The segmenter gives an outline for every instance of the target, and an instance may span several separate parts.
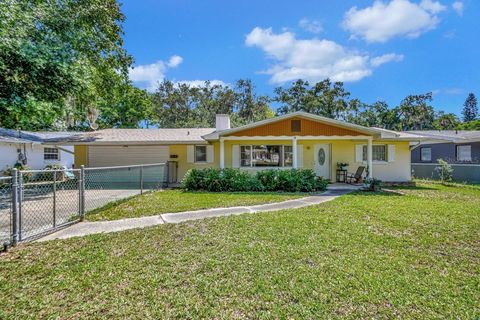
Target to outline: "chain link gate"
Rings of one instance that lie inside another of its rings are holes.
[[[12,169],[12,177],[0,177],[0,240],[4,245],[15,244],[21,241],[34,240],[59,229],[82,220],[86,212],[102,207],[106,204],[140,194],[147,190],[161,189],[167,183],[168,167],[163,163],[156,164],[90,168],[72,169],[27,170],[23,171]]]
[[[78,169],[54,169],[50,170],[30,170],[17,172],[17,184],[14,188],[13,192],[17,194],[17,204],[13,211],[14,222],[13,226],[14,230],[14,242],[29,240],[40,237],[61,227],[77,222],[80,218],[82,211],[81,203],[83,198],[81,193],[83,181],[82,178],[82,170]]]

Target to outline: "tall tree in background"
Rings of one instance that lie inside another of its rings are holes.
[[[467,98],[464,104],[464,107],[462,111],[463,119],[464,122],[467,122],[472,121],[477,119],[478,113],[477,100],[474,94],[470,93]]]
[[[269,106],[270,99],[266,96],[258,96],[255,92],[255,87],[249,78],[245,80],[241,79],[237,81],[235,88],[236,100],[235,107],[238,113],[237,114],[239,119],[237,121],[241,124],[245,124],[269,118],[274,116],[274,113]]]
[[[433,127],[438,130],[453,130],[457,128],[460,123],[457,116],[455,114],[451,113],[445,113],[441,110],[436,116],[436,117],[433,123]]]
[[[261,120],[274,116],[274,112],[270,109],[268,96],[258,96],[253,85],[250,80],[238,80],[234,88],[227,86],[213,85],[207,80],[202,87],[191,86],[187,84],[177,84],[168,80],[164,80],[152,97],[153,105],[153,113],[152,122],[163,128],[208,127],[215,127],[215,114],[227,114],[231,115],[232,125],[236,126]]]
[[[133,118],[120,121],[118,117],[111,117],[113,107],[119,108],[115,113],[122,113],[121,109],[130,102],[124,102],[125,95],[134,91],[128,81],[128,69],[132,60],[123,47],[122,24],[125,18],[116,0],[69,0],[47,1],[5,0],[0,3],[0,126],[35,130],[42,129],[53,129],[66,126],[84,128],[86,123],[86,111],[93,108],[101,109],[105,106],[110,109],[105,119],[111,118],[112,122],[104,125],[121,125],[131,126]],[[127,109],[141,107],[144,102],[136,103]],[[143,94],[133,94],[138,98]]]
[[[424,130],[432,128],[435,115],[433,107],[429,104],[432,100],[432,93],[425,93],[427,94],[410,95],[401,101],[400,106],[397,107],[398,116],[400,121],[395,129],[400,130]]]
[[[335,119],[347,120],[350,111],[350,107],[348,103],[348,98],[351,94],[345,90],[342,82],[336,82],[332,83],[329,78],[317,83],[311,87],[307,81],[302,80],[298,80],[290,87],[286,89],[278,86],[275,90],[275,96],[273,100],[281,104],[277,111],[280,114],[285,114],[297,111],[303,111]]]

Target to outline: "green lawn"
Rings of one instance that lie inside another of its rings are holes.
[[[166,190],[162,191],[152,192],[139,196],[136,196],[126,200],[110,204],[102,208],[97,209],[87,214],[86,219],[91,221],[106,220],[115,220],[125,218],[129,218],[156,215],[164,213],[170,213],[221,207],[243,206],[270,203],[305,197],[309,194],[295,193],[220,193],[198,192],[186,192],[179,190]]]
[[[66,319],[89,318],[168,318],[195,319],[199,318],[324,319],[328,318],[365,319],[432,319],[436,318],[479,319],[480,309],[480,189],[421,184],[418,188],[397,189],[393,192],[350,194],[320,205],[301,209],[226,217],[117,233],[93,235],[83,238],[21,245],[0,257],[0,319],[57,318]]]

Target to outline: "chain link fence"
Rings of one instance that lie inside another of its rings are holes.
[[[168,171],[164,163],[156,164],[127,166],[72,169],[58,169],[18,171],[14,169],[12,177],[0,177],[0,242],[5,245],[15,244],[20,241],[32,240],[55,231],[60,228],[82,220],[87,212],[104,206],[109,203],[143,193],[145,191],[163,188],[167,180],[166,176]]]
[[[9,243],[11,239],[12,225],[12,177],[0,177],[0,244],[4,245]]]

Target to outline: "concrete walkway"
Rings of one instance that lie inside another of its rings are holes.
[[[329,187],[327,191],[321,194],[309,196],[303,198],[274,203],[250,206],[244,206],[201,210],[175,213],[167,213],[154,216],[150,216],[109,221],[87,222],[81,222],[46,236],[36,241],[46,241],[56,239],[64,239],[83,236],[100,233],[106,233],[146,227],[168,223],[179,223],[187,221],[249,213],[265,212],[299,208],[318,204],[333,200],[340,196],[358,189],[355,185],[347,187],[343,186],[335,187],[335,184]]]

